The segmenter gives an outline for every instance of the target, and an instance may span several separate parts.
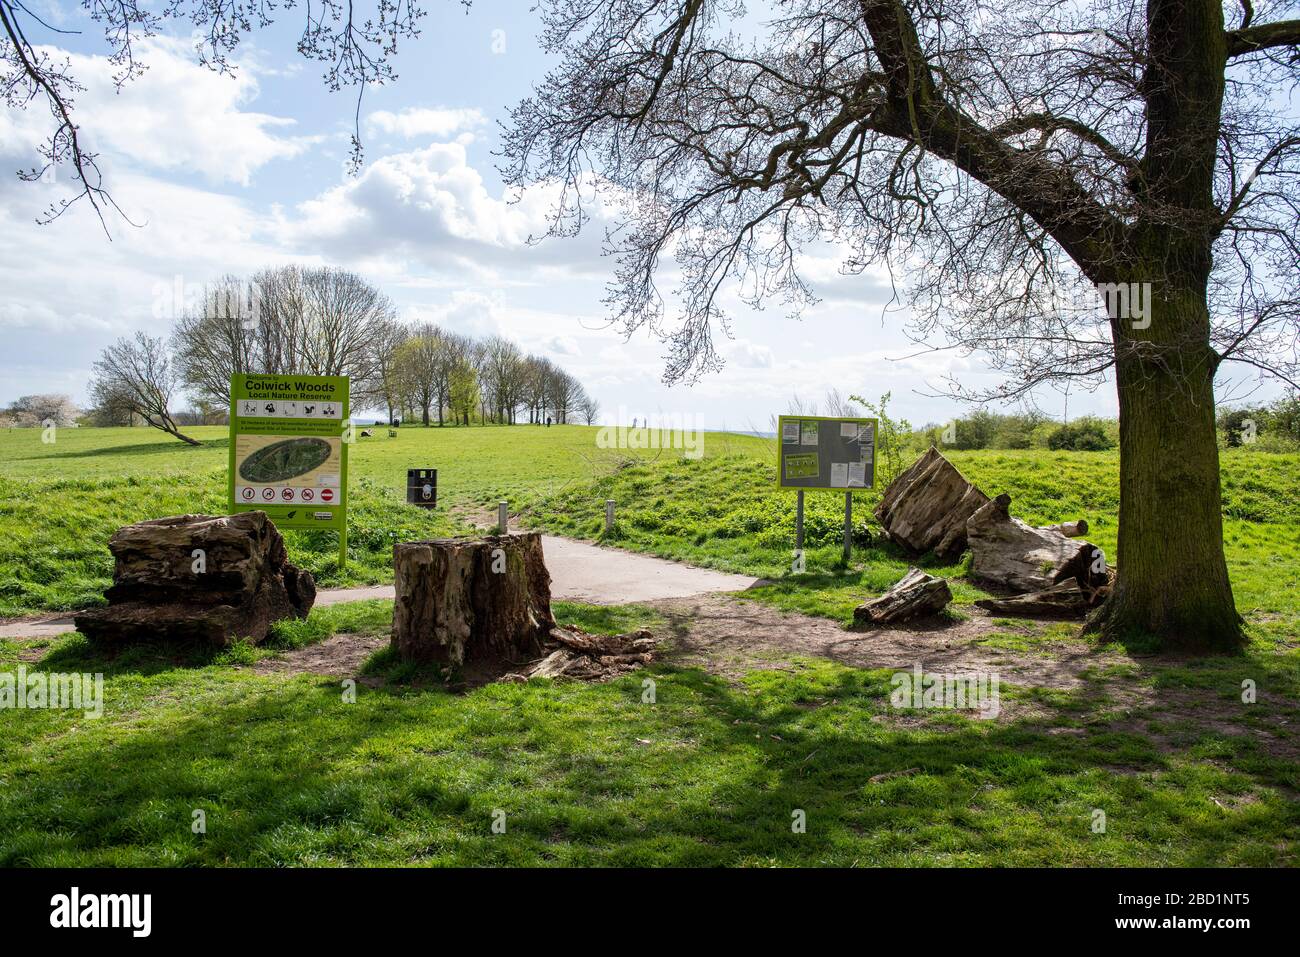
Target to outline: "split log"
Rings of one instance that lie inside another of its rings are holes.
[[[916,568],[910,568],[905,576],[886,593],[857,607],[854,612],[855,622],[859,624],[884,624],[937,613],[950,603],[953,596],[946,580],[926,573]]]
[[[1074,579],[1069,579],[1044,590],[1006,598],[995,598],[976,600],[975,605],[995,613],[1016,616],[1051,616],[1082,617],[1092,605],[1088,592]]]
[[[874,513],[887,537],[913,554],[922,554],[933,549],[938,557],[945,560],[956,558],[966,549],[966,520],[989,500],[985,494],[967,480],[935,447],[932,447],[887,487]]]
[[[97,643],[122,643],[142,640],[185,641],[196,640],[224,646],[240,639],[262,642],[274,621],[289,617],[306,618],[317,593],[312,575],[287,561],[283,538],[264,511],[250,511],[231,516],[183,515],[147,521],[123,527],[110,538],[109,548],[115,559],[113,584],[105,593],[109,606],[85,611],[74,618],[78,630]]]
[[[532,532],[468,539],[448,539],[395,544],[394,548],[395,602],[391,644],[403,661],[459,666],[468,661],[514,662],[536,657],[555,624],[550,605],[550,577],[545,565],[540,533]]]
[[[1106,573],[1094,573],[1092,569],[1100,553],[1091,543],[1081,539],[1069,538],[1055,530],[1033,527],[1009,515],[1010,496],[1003,493],[976,512],[967,522],[967,537],[972,556],[970,569],[971,577],[1022,592],[1044,591],[1061,582],[1071,580],[1082,586],[1096,587],[1106,583]]]

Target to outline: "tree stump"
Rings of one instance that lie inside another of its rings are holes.
[[[471,539],[448,539],[401,543],[394,546],[395,602],[391,644],[403,661],[458,666],[472,661],[517,662],[537,657],[555,624],[550,605],[550,577],[545,565],[540,533],[530,532]]]
[[[1022,592],[1044,591],[1064,581],[1073,580],[1081,586],[1098,587],[1107,583],[1104,567],[1100,572],[1091,571],[1099,554],[1092,544],[1082,539],[1069,538],[1052,528],[1037,528],[1009,515],[1010,496],[1003,493],[973,514],[967,522],[967,537],[972,557],[970,571],[972,577]]]
[[[108,543],[115,560],[113,584],[105,593],[109,606],[79,613],[74,620],[78,630],[95,642],[120,643],[141,640],[185,641],[196,640],[224,646],[243,638],[261,642],[277,619],[306,616],[315,600],[314,578],[287,561],[283,538],[264,511],[252,511],[230,516],[182,515],[141,522],[118,529]]]
[[[968,518],[989,501],[986,495],[970,482],[936,448],[932,447],[887,487],[874,513],[887,537],[913,554],[919,555],[932,549],[940,559],[954,559],[966,548],[966,523]]]
[[[909,568],[907,574],[896,584],[881,596],[858,606],[854,612],[855,624],[884,624],[937,613],[950,603],[953,596],[946,580],[926,573],[917,568]]]

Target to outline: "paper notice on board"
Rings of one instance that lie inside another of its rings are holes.
[[[873,442],[873,424],[867,423],[859,426],[858,436],[861,441],[866,442]]]
[[[864,445],[860,450],[860,461],[865,464],[873,461],[873,447]]]
[[[831,463],[831,473],[830,486],[833,488],[841,488],[848,487],[849,483],[849,463],[841,462]]]
[[[786,479],[799,478],[817,478],[819,474],[819,460],[816,453],[806,453],[802,454],[787,454],[784,458],[784,472]]]
[[[842,422],[840,426],[840,438],[845,439],[856,440],[859,436],[859,427],[857,423],[847,422]]]
[[[865,487],[866,471],[866,467],[865,463],[851,463],[847,463],[847,485],[850,487]]]
[[[803,421],[801,424],[801,444],[806,446],[809,445],[816,446],[819,442],[819,423],[815,421]]]
[[[800,438],[800,424],[796,421],[794,422],[784,422],[782,428],[782,440],[783,444],[799,444]]]

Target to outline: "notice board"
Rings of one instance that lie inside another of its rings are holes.
[[[244,374],[231,379],[229,496],[231,513],[260,509],[266,512],[279,528],[331,528],[346,533],[347,485],[347,442],[343,440],[349,417],[349,379],[340,376],[268,375]]]
[[[787,488],[843,490],[874,487],[876,419],[783,415],[778,417],[778,486]]]

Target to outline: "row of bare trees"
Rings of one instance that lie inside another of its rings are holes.
[[[574,377],[545,358],[524,354],[515,343],[498,334],[479,340],[447,331],[427,321],[413,325],[402,322],[392,301],[365,279],[340,268],[290,266],[262,270],[247,281],[230,275],[207,287],[198,303],[187,304],[168,338],[141,332],[107,347],[96,364],[90,388],[99,421],[118,423],[142,421],[190,443],[195,441],[180,431],[172,405],[181,392],[188,394],[198,410],[220,411],[228,407],[230,377],[249,370],[265,374],[345,375],[351,378],[353,409],[386,409],[389,421],[420,419],[425,424],[517,423],[526,414],[528,423],[594,421],[599,407]]]
[[[413,327],[397,324],[390,326],[378,369],[369,386],[377,407],[386,407],[390,420],[419,418],[424,425],[454,423],[469,424],[475,414],[481,422],[515,424],[525,417],[528,424],[580,422],[593,424],[600,407],[575,378],[546,358],[524,354],[514,342],[498,334],[479,340],[444,330],[428,321]]]

